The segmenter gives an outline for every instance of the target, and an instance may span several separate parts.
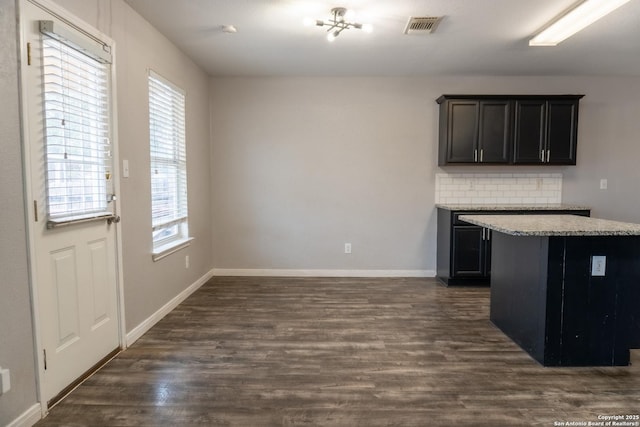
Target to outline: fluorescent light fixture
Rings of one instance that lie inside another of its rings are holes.
[[[573,8],[557,18],[548,26],[529,41],[529,46],[554,46],[595,22],[631,0],[584,0]]]

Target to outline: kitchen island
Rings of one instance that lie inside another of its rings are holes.
[[[492,322],[544,366],[602,366],[629,365],[629,348],[640,348],[640,225],[571,215],[462,215],[460,220],[493,230],[490,317]]]

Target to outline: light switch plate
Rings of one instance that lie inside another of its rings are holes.
[[[123,165],[122,174],[123,178],[128,178],[129,176],[129,161],[125,159],[125,160],[122,161]]]
[[[605,276],[606,266],[606,256],[597,256],[593,255],[592,258],[591,275],[595,277],[600,277]]]

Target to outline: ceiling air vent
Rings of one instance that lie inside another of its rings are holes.
[[[428,34],[434,32],[443,17],[410,17],[404,30],[404,34]]]

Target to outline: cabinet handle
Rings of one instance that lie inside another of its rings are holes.
[[[547,154],[546,161],[548,163],[550,159],[550,150],[547,150]]]
[[[545,162],[545,150],[543,150],[545,149],[541,150],[541,154],[540,158],[542,162]]]
[[[478,153],[476,148],[474,151],[474,162],[477,162],[478,160]]]
[[[481,149],[480,152],[480,162],[483,162],[483,149]]]
[[[486,231],[486,229],[484,228],[482,228],[482,239],[483,241],[487,239],[485,237]]]
[[[491,230],[487,229],[487,241],[490,241],[491,239]]]

